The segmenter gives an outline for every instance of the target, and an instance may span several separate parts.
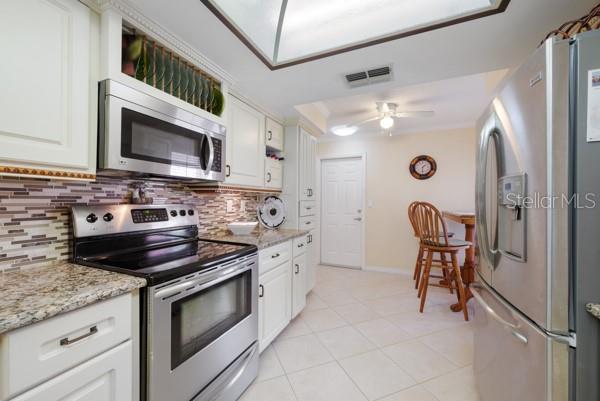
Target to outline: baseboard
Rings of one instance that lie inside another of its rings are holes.
[[[393,274],[407,275],[412,276],[413,274],[413,268],[400,267],[378,266],[366,266],[362,269],[366,271]]]

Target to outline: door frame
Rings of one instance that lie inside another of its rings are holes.
[[[361,159],[362,181],[362,188],[361,205],[362,215],[361,246],[361,264],[359,267],[339,266],[340,267],[359,270],[364,270],[366,265],[366,224],[367,220],[366,215],[366,184],[367,162],[367,152],[347,153],[340,153],[334,152],[317,156],[317,178],[318,176],[317,188],[319,195],[317,201],[317,207],[319,215],[319,240],[318,245],[319,265],[322,261],[322,256],[321,254],[323,237],[322,226],[323,222],[322,213],[322,202],[323,192],[321,187],[322,177],[322,163],[328,160],[351,159]]]

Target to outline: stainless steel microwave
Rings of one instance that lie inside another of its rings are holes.
[[[175,177],[196,180],[225,181],[226,130],[224,126],[192,113],[115,81],[105,80],[100,83],[99,100],[99,122],[98,165],[101,175],[146,175],[164,177]]]

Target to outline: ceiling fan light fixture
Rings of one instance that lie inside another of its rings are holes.
[[[394,124],[394,120],[391,116],[387,115],[380,120],[380,126],[385,130],[392,128]]]
[[[331,132],[335,135],[340,137],[349,136],[354,134],[358,131],[358,127],[356,126],[350,126],[343,125],[339,126],[335,126],[331,128]]]

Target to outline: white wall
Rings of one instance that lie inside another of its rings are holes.
[[[476,136],[474,129],[454,130],[389,137],[385,136],[365,138],[345,138],[339,141],[319,143],[318,154],[320,159],[338,155],[366,153],[366,201],[372,205],[366,209],[366,267],[389,267],[405,269],[413,269],[418,247],[408,220],[407,211],[408,205],[415,200],[429,201],[434,204],[441,210],[474,211],[474,197]],[[416,180],[409,174],[409,164],[414,157],[423,154],[429,155],[436,160],[438,169],[436,174],[428,180]],[[451,222],[448,228],[462,238],[464,237],[464,228]]]

